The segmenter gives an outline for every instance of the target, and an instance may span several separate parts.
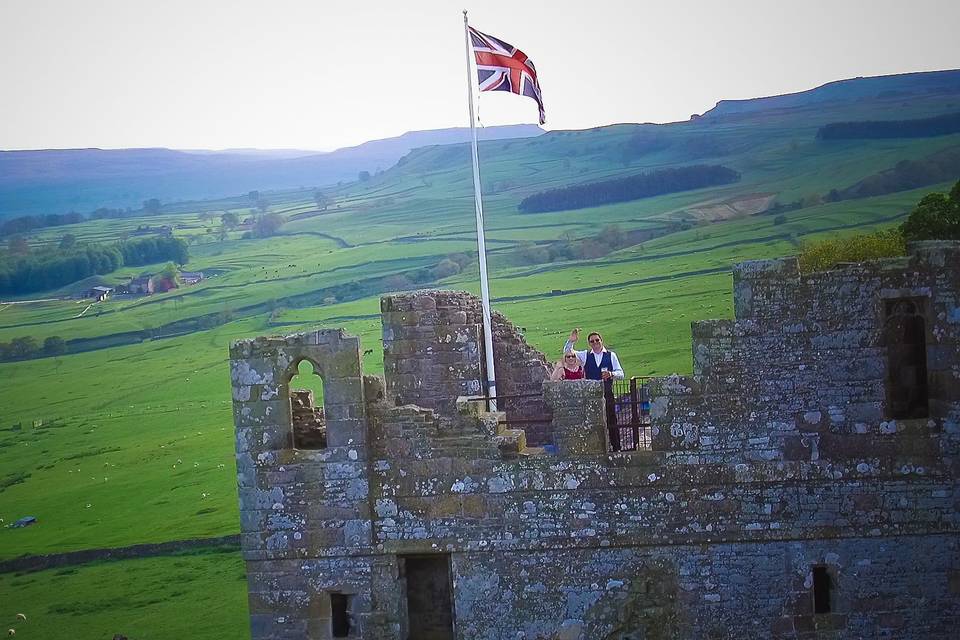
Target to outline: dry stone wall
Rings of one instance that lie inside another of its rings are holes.
[[[922,244],[907,259],[844,267],[824,274],[800,275],[792,259],[743,264],[735,270],[736,319],[694,325],[694,376],[657,379],[652,397],[653,450],[607,454],[600,386],[595,382],[539,382],[557,455],[526,447],[525,433],[503,427],[503,413],[486,414],[479,404],[456,398],[480,384],[478,302],[462,292],[430,292],[383,299],[386,380],[360,374],[358,341],[336,330],[238,342],[231,348],[244,557],[247,563],[254,640],[346,637],[404,640],[414,633],[458,640],[684,638],[809,639],[862,638],[953,639],[960,614],[960,395],[960,244]],[[309,358],[324,381],[329,446],[319,451],[292,450],[285,385],[302,358]],[[892,366],[897,347],[888,336],[890,301],[904,299],[923,309],[925,363]],[[891,371],[925,372],[926,387],[905,374],[899,382],[928,393],[925,418],[889,418]],[[497,360],[532,386],[539,360],[520,339]]]

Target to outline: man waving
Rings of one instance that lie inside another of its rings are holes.
[[[611,447],[615,451],[620,451],[621,447],[617,423],[613,390],[613,379],[624,379],[624,374],[616,353],[604,348],[602,337],[598,332],[592,332],[586,337],[591,349],[582,351],[573,349],[579,339],[580,328],[574,328],[564,346],[564,353],[574,350],[584,367],[585,377],[589,379],[603,381],[604,396],[606,401],[606,419]]]

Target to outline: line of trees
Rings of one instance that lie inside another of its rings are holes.
[[[84,221],[85,217],[81,213],[72,212],[64,214],[53,214],[29,216],[23,216],[5,220],[0,225],[0,235],[6,236],[28,232],[35,229],[73,224]]]
[[[904,160],[897,163],[893,168],[874,174],[847,188],[842,190],[837,194],[827,194],[842,200],[875,196],[913,189],[942,182],[954,180],[960,173],[960,146],[938,152],[917,160]]]
[[[568,260],[589,260],[603,257],[617,250],[642,243],[654,238],[688,228],[681,224],[672,224],[661,228],[624,230],[617,225],[606,225],[596,235],[578,238],[569,232],[565,232],[556,240],[544,243],[527,242],[520,245],[511,252],[516,263],[532,265]]]
[[[460,273],[473,262],[474,258],[464,253],[453,253],[447,255],[432,267],[426,267],[392,275],[384,279],[384,285],[387,290],[403,290],[413,286],[433,282]]]
[[[927,118],[904,120],[876,121],[859,121],[830,123],[820,128],[817,133],[817,138],[821,140],[866,139],[907,138],[932,137],[951,134],[960,132],[960,112]]]
[[[622,178],[587,183],[543,191],[524,198],[517,208],[524,213],[534,213],[575,209],[627,201],[694,189],[736,182],[740,179],[740,172],[719,165],[696,165],[684,167],[662,169]]]
[[[190,260],[187,245],[181,238],[151,237],[106,245],[85,245],[68,252],[29,254],[0,263],[0,294],[24,294],[56,288],[93,275],[109,273],[123,266],[140,266],[169,260],[181,265]]]
[[[162,205],[159,199],[154,198],[144,201],[142,210],[124,209],[99,208],[87,215],[72,211],[64,214],[49,214],[21,216],[0,222],[0,236],[6,236],[24,233],[37,229],[75,224],[88,220],[122,218],[137,215],[155,215],[160,213]]]
[[[66,342],[61,336],[51,336],[46,338],[41,345],[33,336],[23,336],[14,339],[8,343],[0,342],[0,361],[6,361],[26,359],[42,356],[53,356],[60,355],[66,352]]]

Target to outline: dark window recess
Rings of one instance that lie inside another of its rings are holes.
[[[885,342],[887,349],[887,385],[888,417],[896,419],[928,417],[928,398],[926,340],[926,322],[922,312],[923,300],[910,298],[885,301]]]
[[[827,568],[823,566],[813,567],[813,586],[814,614],[831,613],[832,580]]]
[[[350,597],[346,594],[336,593],[330,593],[331,605],[331,625],[332,637],[337,638],[344,638],[349,637],[350,633],[349,602]]]
[[[449,555],[436,555],[434,556],[408,556],[402,557],[406,579],[406,593],[408,609],[409,640],[454,640],[454,621],[451,596],[452,592]]]

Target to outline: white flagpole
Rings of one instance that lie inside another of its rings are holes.
[[[496,411],[496,391],[491,318],[486,261],[483,214],[480,181],[477,138],[473,100],[473,84],[470,63],[472,50],[469,33],[467,11],[463,10],[466,53],[467,81],[470,125],[472,137],[472,155],[478,246],[485,352],[487,379],[487,390],[490,401],[490,411]]]

